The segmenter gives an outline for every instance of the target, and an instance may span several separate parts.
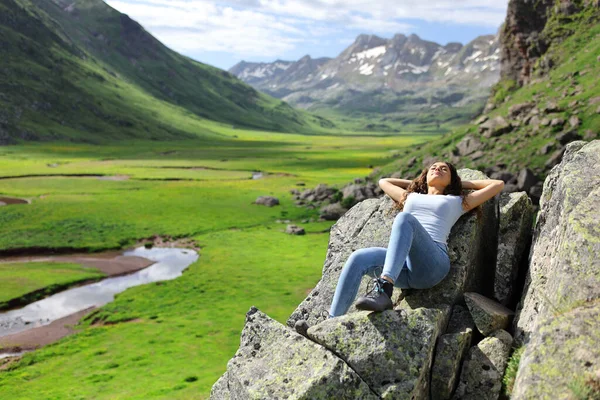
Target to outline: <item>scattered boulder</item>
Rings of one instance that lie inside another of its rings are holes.
[[[303,235],[306,233],[305,232],[304,228],[298,226],[293,224],[289,224],[291,225],[287,225],[286,230],[285,232],[288,234],[299,235]]]
[[[546,155],[547,154],[554,148],[554,144],[552,143],[548,143],[544,145],[539,149],[538,154],[542,155]]]
[[[320,217],[326,220],[337,220],[344,215],[348,210],[339,203],[331,204],[324,206],[320,209]]]
[[[532,110],[535,105],[535,104],[531,102],[527,102],[525,103],[515,104],[509,108],[509,117],[512,118],[517,118],[526,114],[530,111]]]
[[[565,148],[561,148],[552,153],[552,154],[546,162],[545,165],[546,168],[550,169],[561,162],[563,155],[565,151]]]
[[[502,329],[494,332],[469,350],[468,354],[463,364],[459,384],[453,397],[456,400],[497,400],[499,396],[502,384],[502,379],[507,363],[512,343],[512,338],[510,334]]]
[[[476,326],[480,333],[486,336],[499,329],[507,329],[514,314],[511,310],[496,302],[477,293],[465,293],[464,295],[465,301]]]
[[[434,360],[431,371],[431,381],[430,398],[433,400],[445,400],[450,399],[454,390],[457,380],[459,376],[461,363],[465,356],[471,344],[472,334],[474,327],[473,322],[467,310],[463,307],[459,305],[454,305],[449,324],[446,333],[440,336],[437,341]]]
[[[296,398],[300,399],[327,398],[354,398],[377,399],[362,379],[343,361],[334,354],[277,322],[253,307],[246,315],[246,321],[241,336],[240,347],[227,365],[227,371],[212,389],[210,399],[255,399]]]
[[[515,193],[501,193],[500,198],[500,208],[498,242],[498,249],[494,285],[494,298],[506,306],[511,302],[513,295],[513,289],[519,273],[520,261],[523,257],[530,239],[533,220],[533,207],[532,202],[524,191]]]
[[[444,316],[441,310],[420,308],[415,310],[392,310],[376,313],[362,311],[327,320],[309,329],[307,333],[310,338],[330,350],[341,358],[383,399],[405,398],[410,399],[427,399],[429,388],[429,371],[433,356],[436,340],[443,328]]]
[[[487,121],[479,126],[479,132],[483,134],[484,137],[488,138],[502,135],[512,130],[512,126],[501,116],[496,117]]]
[[[565,122],[566,121],[562,118],[556,117],[558,118],[553,118],[550,123],[550,126],[553,127],[560,127],[564,126]]]
[[[278,198],[270,196],[259,196],[255,201],[254,203],[257,204],[264,205],[270,207],[281,204],[280,203]]]
[[[580,140],[581,140],[581,136],[578,134],[576,130],[572,130],[556,135],[556,139],[561,145],[565,145],[573,141]]]
[[[534,173],[528,168],[524,168],[519,171],[517,180],[517,184],[518,190],[527,192],[538,180]]]
[[[597,217],[600,213],[600,175],[596,172],[600,161],[600,141],[596,140],[591,142],[578,141],[568,144],[561,163],[552,170],[546,179],[540,201],[540,210],[533,235],[529,270],[515,320],[515,338],[519,344],[527,342],[528,336],[535,331],[539,321],[553,314],[557,310],[572,307],[579,302],[600,297],[600,236],[598,232]]]
[[[471,135],[467,135],[455,146],[459,156],[465,156],[473,153],[484,148],[485,145],[473,136]]]
[[[542,111],[547,114],[561,111],[560,107],[559,107],[557,102],[553,101],[551,101],[547,103],[546,106],[542,108]]]

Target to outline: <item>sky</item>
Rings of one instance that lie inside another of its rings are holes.
[[[316,58],[323,57],[335,57],[352,44],[359,34],[373,34],[387,39],[398,33],[408,35],[413,33],[424,39],[444,45],[451,41],[465,44],[481,34],[496,34],[505,17],[508,0],[281,0],[225,0],[221,1],[191,0],[105,0],[107,4],[137,21],[150,33],[170,48],[196,60],[226,70],[243,60],[249,62],[272,62],[278,59],[294,61],[306,55]]]

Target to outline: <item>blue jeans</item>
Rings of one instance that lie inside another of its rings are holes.
[[[400,212],[394,220],[388,246],[389,251],[382,247],[374,247],[359,249],[353,252],[346,262],[340,275],[329,313],[331,318],[345,314],[355,299],[363,275],[368,274],[379,275],[391,278],[395,287],[420,289],[431,288],[440,282],[448,273],[450,269],[450,262],[446,244],[434,241],[414,216],[405,212]]]

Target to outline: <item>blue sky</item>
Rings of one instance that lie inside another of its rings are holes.
[[[227,70],[241,60],[253,62],[271,62],[277,59],[296,60],[307,54],[314,58],[323,57],[335,57],[351,44],[359,34],[374,34],[384,38],[390,38],[397,33],[409,34],[414,33],[424,39],[443,44],[450,42],[466,43],[479,35],[496,33],[505,17],[508,0],[317,0],[226,0],[222,1],[188,0],[105,0],[109,5],[136,20],[148,31],[169,47],[196,60]]]

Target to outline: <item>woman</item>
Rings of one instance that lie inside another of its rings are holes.
[[[450,266],[447,245],[447,239],[451,229],[460,216],[487,201],[502,191],[505,182],[498,180],[484,180],[462,181],[451,163],[445,162],[435,162],[430,167],[423,170],[419,177],[412,181],[402,179],[384,178],[379,180],[379,185],[385,193],[393,199],[400,210],[393,223],[388,248],[376,247],[365,248],[354,251],[346,262],[340,275],[329,313],[329,318],[345,315],[355,298],[363,275],[371,273],[381,275],[374,279],[374,288],[369,294],[356,300],[356,308],[361,310],[380,311],[394,308],[391,299],[394,287],[422,289],[431,288],[440,282],[449,272]],[[296,323],[296,330],[304,334],[308,327],[306,321],[301,320]],[[465,194],[462,189],[475,189],[471,193]]]

